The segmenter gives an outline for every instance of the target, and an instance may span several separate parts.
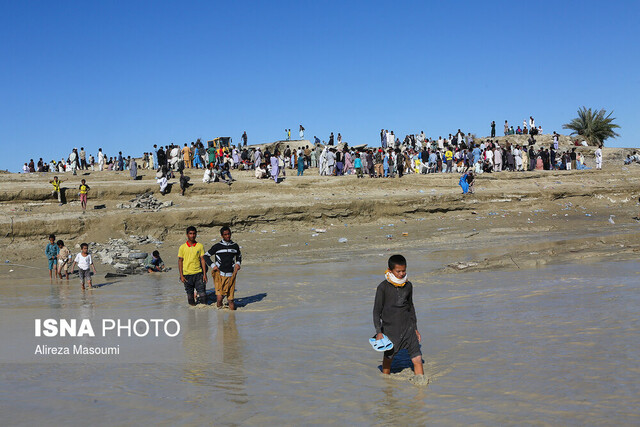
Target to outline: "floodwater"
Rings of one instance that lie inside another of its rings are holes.
[[[380,375],[381,356],[367,344],[374,332],[371,314],[375,288],[382,278],[386,256],[358,254],[332,261],[304,261],[245,267],[240,273],[236,298],[242,307],[236,312],[206,308],[189,308],[175,272],[110,281],[99,277],[104,286],[82,293],[76,277],[68,284],[21,282],[3,283],[0,289],[0,326],[3,335],[0,380],[0,420],[3,425],[203,425],[299,425],[306,424],[407,425],[442,425],[461,424],[502,425],[542,424],[561,425],[640,425],[640,276],[637,263],[629,262],[558,266],[509,272],[448,274],[434,273],[425,253],[416,252],[409,262],[425,366],[431,384],[420,387],[408,381],[412,374],[407,357],[397,357],[391,378]],[[115,358],[71,359],[34,358],[32,352],[33,320],[40,317],[107,316],[133,318],[155,316],[177,319],[183,328],[177,338],[125,339],[120,346],[125,354]]]

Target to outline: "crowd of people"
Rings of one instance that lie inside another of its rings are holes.
[[[472,170],[474,177],[480,174],[507,171],[558,170],[589,169],[583,153],[573,149],[559,150],[559,135],[553,131],[553,142],[548,146],[537,145],[536,136],[543,128],[535,125],[535,118],[531,117],[515,130],[505,119],[504,134],[529,134],[526,144],[513,144],[508,141],[500,142],[495,138],[496,122],[491,122],[491,137],[477,141],[474,136],[459,129],[448,137],[428,138],[424,132],[406,135],[402,141],[392,130],[380,129],[380,147],[352,146],[342,140],[342,135],[330,133],[328,143],[324,144],[314,135],[314,145],[291,147],[288,141],[262,148],[247,146],[247,135],[245,130],[238,145],[210,144],[206,147],[200,139],[182,146],[175,144],[163,146],[154,145],[152,151],[143,153],[141,168],[156,170],[156,179],[162,194],[166,193],[170,179],[179,176],[181,195],[189,185],[190,177],[185,174],[185,170],[202,169],[202,183],[224,182],[230,185],[235,181],[231,174],[234,169],[251,170],[258,179],[272,178],[276,184],[286,177],[287,169],[296,170],[298,176],[303,176],[308,169],[317,169],[320,176],[333,176],[354,175],[358,177],[385,178],[401,177],[406,174],[458,173],[465,174]],[[135,159],[120,152],[114,157],[107,157],[100,147],[95,158],[82,148],[73,149],[67,159],[45,163],[41,159],[35,164],[32,160],[24,165],[24,172],[71,172],[75,175],[78,170],[129,170],[132,179],[137,179],[138,164]],[[602,168],[602,145],[595,150],[595,168]],[[624,162],[640,161],[640,157],[634,153]],[[60,199],[59,183],[53,180],[54,191]],[[305,127],[299,125],[300,139],[304,137]],[[291,136],[291,130],[286,128],[288,140]]]
[[[113,170],[118,171],[129,170],[137,167],[135,160],[130,156],[124,157],[121,151],[114,157],[107,157],[100,147],[96,156],[87,153],[83,146],[79,150],[74,147],[68,156],[57,161],[53,159],[47,163],[41,158],[36,162],[32,159],[24,164],[22,168],[24,173],[47,172],[59,173],[72,172],[75,176],[79,170]]]
[[[384,144],[380,148],[350,147],[346,144],[339,146],[322,145],[308,146],[292,149],[287,145],[283,150],[276,148],[273,153],[268,149],[243,150],[240,163],[234,163],[232,167],[240,167],[246,169],[254,169],[256,178],[273,178],[277,183],[286,173],[286,169],[297,169],[297,176],[303,175],[307,168],[317,168],[320,176],[356,175],[360,177],[385,178],[401,177],[406,174],[457,173],[463,174],[471,170],[476,174],[509,171],[556,170],[576,170],[589,169],[583,153],[577,152],[575,147],[567,150],[559,150],[559,135],[554,132],[553,143],[546,147],[536,145],[535,139],[530,139],[527,145],[513,144],[507,141],[503,145],[493,138],[475,142],[470,134],[465,135],[461,132],[449,139],[432,140],[424,138],[424,133],[405,137],[405,142],[401,143],[392,133],[382,130]],[[594,161],[596,169],[602,168],[602,146],[596,148]],[[249,157],[253,159],[253,164],[245,160]]]

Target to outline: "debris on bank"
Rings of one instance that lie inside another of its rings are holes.
[[[154,197],[152,192],[148,192],[143,194],[138,195],[133,199],[130,200],[130,204],[122,203],[117,204],[116,207],[120,209],[133,209],[133,208],[146,210],[157,211],[163,208],[172,206],[173,202],[170,200],[162,202],[158,200]]]
[[[479,264],[475,262],[458,262],[456,263],[448,264],[448,267],[453,268],[459,270],[463,270],[468,268],[477,266]]]
[[[94,242],[90,243],[89,248],[92,254],[100,260],[104,264],[110,265],[124,274],[136,274],[144,272],[144,262],[149,254],[133,248],[138,245],[153,244],[160,246],[162,242],[150,236],[138,236],[132,235],[127,239],[116,239],[110,238],[108,242],[104,244]]]

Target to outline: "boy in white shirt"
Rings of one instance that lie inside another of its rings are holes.
[[[94,268],[93,269],[94,274],[97,274],[95,267],[93,263],[91,255],[88,252],[88,243],[81,243],[81,252],[76,255],[72,268],[73,272],[77,263],[79,270],[79,276],[81,280],[82,288],[84,291],[85,287],[85,280],[88,282],[89,288],[93,288],[91,278],[90,268]]]

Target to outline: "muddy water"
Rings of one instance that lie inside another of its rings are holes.
[[[0,290],[0,323],[3,337],[0,382],[0,416],[3,425],[91,424],[244,425],[359,424],[479,424],[628,425],[640,423],[640,279],[637,262],[557,266],[536,270],[446,275],[427,273],[435,266],[426,262],[426,253],[416,252],[409,265],[427,375],[432,379],[428,387],[416,387],[407,380],[412,374],[406,357],[397,357],[391,379],[379,373],[381,358],[366,342],[373,333],[370,308],[387,256],[356,254],[340,256],[338,262],[297,260],[292,263],[244,267],[239,278],[237,297],[241,307],[237,312],[207,308],[187,308],[184,293],[172,274],[114,281],[98,280],[105,285],[82,295],[76,278],[69,285],[27,282],[2,283]],[[49,317],[92,316],[142,317],[151,315],[176,318],[183,326],[179,337],[156,342],[128,339],[121,345],[128,355],[108,360],[98,358],[57,362],[50,359],[30,360],[29,347],[21,345],[33,331],[33,319],[44,315]]]

